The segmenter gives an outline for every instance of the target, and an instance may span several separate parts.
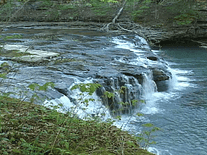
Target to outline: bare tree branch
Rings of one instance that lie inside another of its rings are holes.
[[[112,23],[115,23],[118,17],[119,17],[123,10],[126,4],[127,0],[125,0],[122,5],[122,6],[117,14],[112,21]]]

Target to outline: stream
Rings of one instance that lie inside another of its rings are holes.
[[[43,84],[47,82],[54,82],[56,86],[55,89],[50,89],[45,93],[39,93],[40,97],[46,95],[53,104],[63,103],[64,110],[68,110],[75,105],[75,101],[78,97],[80,91],[76,90],[72,91],[69,89],[76,84],[81,83],[89,83],[98,82],[104,86],[104,90],[113,91],[119,89],[123,86],[127,88],[123,96],[118,93],[113,102],[114,108],[121,108],[114,103],[121,101],[128,101],[132,99],[143,100],[147,103],[134,107],[130,106],[127,110],[121,112],[122,119],[113,124],[136,135],[145,129],[142,124],[147,123],[151,123],[155,126],[161,128],[161,131],[156,132],[155,137],[156,144],[150,145],[148,150],[158,155],[207,155],[207,149],[207,71],[207,50],[196,46],[183,46],[179,45],[164,46],[159,50],[151,50],[146,41],[141,37],[131,34],[110,34],[102,32],[92,31],[81,29],[71,29],[66,27],[48,26],[20,26],[16,28],[12,27],[7,27],[1,35],[0,43],[3,44],[24,46],[34,50],[39,50],[55,52],[61,55],[37,64],[12,61],[8,57],[1,55],[0,63],[6,62],[17,66],[18,70],[14,73],[9,74],[3,85],[1,85],[1,91],[17,91],[16,87],[27,91],[27,86],[32,83]],[[99,99],[103,90],[100,90],[97,94],[93,94],[92,98],[96,99],[96,102],[90,102],[88,107],[83,105],[77,108],[75,112],[83,119],[88,115],[93,116],[105,113],[100,117],[104,121],[109,118],[113,119],[110,110],[105,107],[104,104],[113,104],[109,100],[103,104],[104,100]],[[4,36],[21,35],[22,38],[3,40]],[[140,117],[135,116],[137,112],[145,114]],[[87,108],[87,111],[82,109]]]
[[[169,92],[160,100],[153,105],[161,111],[155,114],[149,115],[149,120],[153,122],[157,126],[163,129],[163,132],[158,133],[156,140],[160,142],[155,146],[158,150],[163,150],[159,152],[161,155],[164,150],[170,153],[168,154],[173,154],[183,155],[187,154],[192,155],[203,155],[207,154],[207,131],[206,133],[207,125],[207,71],[206,73],[207,65],[207,50],[199,47],[187,45],[184,46],[174,45],[164,47],[156,53],[163,56],[168,63],[176,77],[173,83],[174,85],[173,89]]]

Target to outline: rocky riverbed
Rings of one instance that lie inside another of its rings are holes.
[[[69,27],[63,25],[55,26],[40,25],[36,26],[34,24],[25,26],[23,24],[16,27],[8,26],[6,31],[2,33],[1,45],[1,63],[6,62],[15,67],[13,71],[8,74],[8,78],[1,83],[1,90],[6,92],[11,91],[16,93],[21,91],[22,93],[28,91],[28,96],[31,96],[33,92],[27,88],[30,83],[35,83],[42,85],[47,82],[53,82],[56,88],[48,90],[48,92],[37,92],[41,96],[47,95],[48,99],[56,99],[66,95],[71,102],[75,101],[72,97],[70,87],[75,84],[82,82],[87,82],[100,83],[103,87],[97,90],[97,94],[102,100],[103,104],[111,106],[111,110],[124,108],[117,103],[122,102],[126,102],[131,103],[121,111],[126,112],[132,108],[131,101],[143,99],[143,93],[144,85],[148,79],[156,83],[158,91],[168,91],[168,83],[171,77],[171,74],[168,70],[168,66],[162,59],[152,52],[146,41],[142,38],[133,34],[115,34],[82,29],[72,29]],[[114,92],[123,88],[122,94],[118,93],[111,99],[103,97],[105,91]],[[7,36],[21,35],[21,38],[15,38],[4,40],[3,38]],[[123,46],[126,42],[132,44],[132,49],[128,49]],[[25,53],[20,55],[16,55],[19,53]]]

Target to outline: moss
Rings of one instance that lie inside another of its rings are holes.
[[[54,64],[61,64],[62,63],[69,62],[78,61],[76,59],[70,58],[66,58],[62,59],[58,59],[54,61]]]

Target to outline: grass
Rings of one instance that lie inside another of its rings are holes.
[[[25,154],[36,155],[43,155],[50,154],[59,155],[63,154],[78,155],[139,155],[150,155],[152,154],[140,148],[134,137],[126,132],[121,130],[109,123],[98,122],[93,120],[85,121],[72,116],[69,112],[65,114],[57,112],[57,107],[53,107],[53,109],[49,109],[44,106],[22,101],[17,99],[10,98],[6,96],[0,96],[0,154],[27,155]]]

